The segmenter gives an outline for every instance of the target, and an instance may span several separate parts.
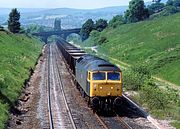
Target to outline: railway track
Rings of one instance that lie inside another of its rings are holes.
[[[117,116],[118,117],[113,117],[107,118],[109,117],[104,117],[98,116],[96,113],[95,116],[98,120],[103,128],[107,129],[112,128],[127,129],[132,129],[123,119]],[[59,53],[59,58],[62,58],[63,62],[64,60],[65,65],[68,70],[68,72],[70,72],[71,76],[74,77],[72,73],[73,72],[69,70],[69,68],[66,62],[59,51],[59,49],[57,50]],[[112,124],[116,123],[116,124],[115,126],[110,123],[114,123]]]
[[[113,128],[124,129],[132,129],[132,127],[136,128],[136,126],[134,127],[132,123],[126,122],[126,119],[123,118],[118,116],[106,117],[105,117],[95,114],[91,117],[93,117],[96,119],[97,123],[96,122],[97,125],[93,127],[93,126],[85,121],[82,122],[83,118],[84,117],[82,113],[78,112],[78,110],[76,110],[72,109],[73,105],[70,99],[69,101],[69,93],[65,92],[64,89],[65,87],[66,91],[68,86],[64,87],[69,79],[64,79],[68,77],[64,76],[68,70],[68,72],[70,72],[66,63],[59,50],[56,45],[57,44],[51,44],[50,46],[49,44],[49,49],[48,56],[49,54],[48,67],[48,88],[49,100],[48,98],[49,106],[49,119],[50,127],[51,129],[58,128],[80,128],[84,127],[91,128],[96,128],[96,126],[100,126],[100,128],[109,129]],[[65,66],[67,70],[63,71],[64,67]],[[69,106],[70,106],[72,110],[70,110]],[[81,124],[78,123],[80,122]],[[128,125],[130,124],[131,126]]]
[[[52,112],[51,101],[51,97],[50,90],[51,92],[50,83],[50,45],[48,45],[48,49],[49,47],[48,52],[48,58],[47,59],[48,61],[47,65],[48,69],[48,80],[47,81],[48,85],[47,83],[48,87],[48,109],[49,113],[48,111],[49,119],[49,123],[50,129],[54,129],[53,119]]]
[[[114,129],[112,128],[125,129],[132,129],[132,127],[125,122],[122,118],[117,116],[115,117],[103,117],[96,114],[95,115],[100,123],[104,129],[112,129],[110,128]]]
[[[71,128],[76,129],[76,127],[70,110],[68,106],[67,101],[63,88],[63,84],[61,78],[61,74],[59,66],[57,63],[57,58],[55,53],[57,52],[52,45],[54,45],[54,44],[47,46],[49,47],[48,52],[48,78],[47,82],[48,86],[48,101],[49,121],[50,129],[61,128]]]

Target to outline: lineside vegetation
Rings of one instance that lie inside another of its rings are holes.
[[[19,97],[24,86],[24,81],[29,78],[30,71],[35,68],[34,67],[36,61],[41,51],[42,46],[43,44],[39,41],[36,39],[28,37],[24,35],[16,34],[16,35],[6,31],[0,31],[0,129],[4,128],[7,120],[9,116],[9,113],[10,107],[13,111],[15,104],[15,103],[18,98]]]

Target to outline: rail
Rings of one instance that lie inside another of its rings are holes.
[[[74,121],[73,118],[71,111],[68,105],[66,96],[65,95],[64,89],[64,85],[61,80],[60,83],[62,87],[62,93],[66,108],[70,119],[71,123],[73,127],[73,129],[76,129],[76,126]],[[62,80],[61,75],[61,74],[58,62],[57,57],[56,59],[56,64],[58,68],[57,71],[58,69],[59,79]],[[61,57],[59,52],[56,47],[56,50],[59,54],[58,53],[59,57],[60,59]]]
[[[52,114],[51,101],[51,96],[50,91],[51,93],[50,84],[50,45],[47,47],[49,48],[48,51],[48,59],[47,57],[48,63],[47,62],[48,68],[48,81],[47,79],[48,87],[48,107],[49,119],[50,129],[54,129],[53,118]]]

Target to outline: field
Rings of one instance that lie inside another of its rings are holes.
[[[24,35],[18,35],[12,34],[8,32],[2,31],[0,31],[0,115],[0,128],[4,128],[4,123],[7,121],[9,113],[9,107],[14,104],[20,94],[23,87],[23,82],[24,84],[25,79],[28,79],[31,67],[33,70],[36,61],[41,51],[41,49],[43,44],[39,41],[36,39],[30,38]]]

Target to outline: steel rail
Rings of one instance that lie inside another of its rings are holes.
[[[48,45],[48,52],[47,50],[48,54],[48,59],[47,57],[48,63],[47,62],[48,68],[48,80],[47,78],[48,86],[48,107],[49,119],[50,129],[54,129],[54,126],[52,113],[51,100],[51,96],[50,91],[51,93],[50,82],[50,54],[51,50],[50,47],[52,46]]]
[[[109,129],[105,122],[95,113],[95,115],[99,122],[100,122],[104,129]]]
[[[55,55],[56,61],[57,69],[59,77],[59,80],[61,81],[59,81],[62,87],[61,88],[62,93],[66,108],[70,119],[71,123],[73,127],[73,129],[76,129],[76,126],[74,121],[73,118],[71,111],[68,105],[66,96],[65,95],[64,88],[64,84],[62,83],[62,79],[61,75],[62,77],[58,63],[57,57]],[[61,58],[59,51],[58,52],[57,48],[55,48],[57,53],[59,53],[58,56],[59,54],[59,58]]]
[[[132,129],[132,127],[125,122],[122,118],[117,116],[117,118],[123,125],[126,129]]]

